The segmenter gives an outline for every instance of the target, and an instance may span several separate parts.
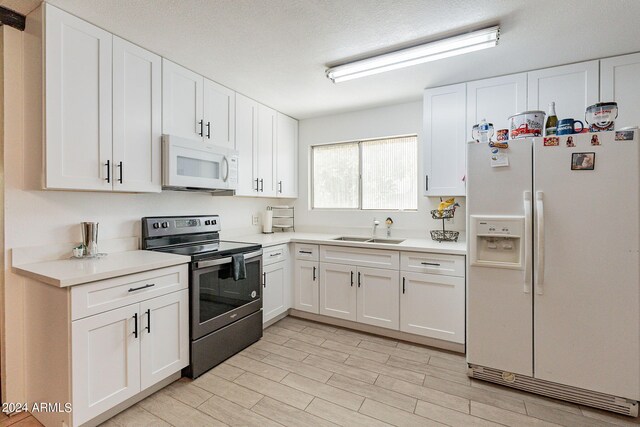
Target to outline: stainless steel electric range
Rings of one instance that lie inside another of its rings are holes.
[[[142,219],[142,249],[174,253],[190,256],[190,366],[185,368],[184,375],[195,378],[261,338],[262,334],[262,247],[256,244],[219,241],[220,220],[218,215],[200,216],[146,217]],[[245,278],[234,280],[233,255],[243,254],[246,273]]]

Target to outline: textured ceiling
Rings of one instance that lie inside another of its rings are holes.
[[[49,0],[55,5],[198,72],[218,82],[296,118],[304,118],[418,99],[423,88],[607,56],[640,51],[640,1],[632,0],[276,0]],[[338,84],[331,83],[323,74],[327,66],[421,41],[426,41],[498,23],[501,27],[501,43],[495,48]]]

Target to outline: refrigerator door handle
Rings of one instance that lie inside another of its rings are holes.
[[[525,226],[524,240],[523,245],[524,243],[524,285],[523,292],[527,294],[531,293],[531,278],[532,274],[531,270],[532,256],[532,209],[531,200],[532,196],[531,191],[525,191],[523,195],[525,218],[524,226]]]
[[[545,239],[544,216],[544,208],[543,197],[544,193],[541,191],[536,191],[536,210],[537,232],[536,240],[537,245],[536,264],[534,276],[535,282],[536,294],[541,295],[543,294],[545,258]]]

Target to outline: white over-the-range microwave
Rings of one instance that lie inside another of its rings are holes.
[[[170,135],[162,135],[162,157],[163,169],[162,174],[163,188],[172,190],[218,192],[225,192],[229,194],[237,189],[238,173],[238,151],[232,150],[203,142]]]

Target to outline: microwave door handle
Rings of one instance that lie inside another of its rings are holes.
[[[223,162],[225,173],[224,177],[223,178],[223,182],[227,182],[227,181],[229,177],[229,164],[228,160],[226,156],[223,156]]]

